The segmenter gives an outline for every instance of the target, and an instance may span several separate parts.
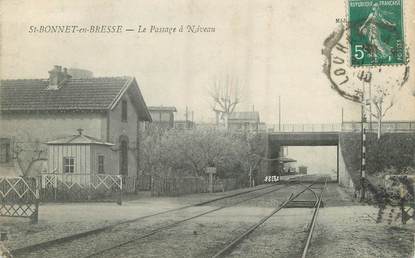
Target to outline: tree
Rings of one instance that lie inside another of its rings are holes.
[[[375,112],[371,112],[370,115],[371,115],[377,119],[378,126],[377,127],[377,138],[380,139],[381,134],[382,120],[385,116],[388,110],[393,106],[395,101],[394,98],[387,102],[385,101],[387,97],[390,97],[390,93],[387,89],[380,87],[376,87],[376,93],[374,97],[373,97],[371,101],[375,108],[376,108]]]
[[[35,163],[39,162],[43,162],[47,161],[46,156],[47,151],[45,146],[38,141],[39,140],[32,141],[30,137],[28,137],[28,140],[23,142],[15,142],[13,150],[13,157],[16,161],[15,163],[23,176],[25,177],[30,176],[31,173],[37,174],[43,171],[36,171],[36,168],[33,168]]]
[[[244,148],[241,155],[237,155],[240,157],[240,161],[243,165],[245,171],[248,171],[250,182],[250,186],[254,186],[254,182],[255,174],[264,156],[265,156],[266,140],[263,134],[253,133],[246,133],[243,137],[243,142]]]
[[[219,121],[222,120],[224,121],[225,128],[228,128],[228,118],[230,114],[234,111],[236,107],[240,102],[240,90],[241,86],[239,80],[232,77],[228,75],[225,80],[216,79],[213,85],[210,90],[209,94],[213,101],[212,108],[216,115],[216,123],[219,124]]]
[[[366,108],[366,113],[367,113],[377,119],[377,139],[380,139],[381,134],[382,122],[383,119],[396,102],[398,93],[409,78],[409,69],[407,69],[402,79],[396,79],[392,76],[387,77],[383,77],[381,81],[375,79],[369,81],[371,89],[371,94],[365,98],[369,103],[375,107],[374,111],[370,108]],[[376,72],[382,72],[382,69],[380,69]]]
[[[247,171],[253,171],[256,169],[259,158],[262,154],[256,150],[261,148],[256,140],[256,136],[250,136],[247,138],[241,134],[234,134],[226,131],[214,130],[200,130],[200,129],[181,131],[175,130],[161,131],[147,129],[142,138],[141,143],[141,166],[145,171],[162,176],[183,176],[187,175],[198,176],[204,176],[206,167],[214,165],[217,168],[218,176],[222,178],[235,178],[241,176],[247,178]]]
[[[203,176],[205,173],[205,168],[212,165],[218,168],[218,172],[224,176],[227,176],[233,172],[238,165],[238,161],[235,155],[240,146],[239,142],[235,141],[233,137],[225,132],[210,130],[191,130],[193,131],[175,132],[169,147],[171,152],[168,161],[169,165],[176,169],[180,169],[190,171],[191,174],[195,176]]]
[[[145,174],[155,174],[162,163],[163,163],[162,158],[163,148],[165,148],[163,139],[165,136],[165,131],[161,129],[156,126],[150,126],[142,132],[141,138],[140,149],[140,169],[144,171]]]

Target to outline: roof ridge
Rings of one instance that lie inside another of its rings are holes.
[[[70,145],[77,144],[89,144],[110,145],[114,145],[113,143],[107,142],[104,140],[90,136],[82,134],[76,134],[74,135],[70,135],[62,137],[46,142],[46,144],[50,144],[52,145],[57,144],[61,145],[70,144]]]
[[[139,97],[134,99],[133,102],[141,103],[136,108],[138,113],[145,119],[151,119],[135,78],[131,76],[117,76],[115,77],[98,77],[74,79],[72,78],[65,83],[65,86],[61,87],[57,90],[47,90],[48,80],[44,79],[20,79],[1,81],[0,93],[0,111],[48,111],[53,110],[57,111],[70,110],[76,111],[79,110],[86,110],[107,111],[112,109],[112,105],[116,104],[127,90],[130,89],[132,84],[137,85],[132,92]]]
[[[71,142],[77,138],[78,138],[79,135],[71,135],[73,136],[68,136],[69,139],[66,141],[66,143],[70,143]]]
[[[88,139],[91,140],[101,142],[105,142],[105,141],[95,137],[83,134],[80,136],[84,136],[83,137]]]
[[[118,76],[104,76],[94,77],[78,78],[71,78],[71,80],[79,80],[96,79],[103,79],[114,78],[125,79],[129,79],[133,77],[131,76],[122,75]]]
[[[79,78],[71,78],[68,80],[83,80],[100,79],[118,78],[120,79],[129,79],[133,78],[133,76],[121,75],[119,76],[103,76],[97,77]],[[50,79],[46,78],[21,78],[23,79],[15,78],[9,78],[7,79],[0,79],[0,81],[47,81]]]
[[[114,99],[113,100],[108,106],[107,108],[112,110],[119,101],[124,93],[132,83],[134,81],[134,77],[129,77],[128,79],[121,88]]]
[[[50,79],[44,78],[34,78],[30,79],[24,78],[26,79],[1,79],[0,81],[36,81],[34,80],[43,81],[48,80]]]

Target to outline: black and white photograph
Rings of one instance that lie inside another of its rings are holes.
[[[415,2],[411,0],[111,0],[0,0],[0,258],[37,257],[41,258],[184,257],[344,258],[415,258],[415,155]]]

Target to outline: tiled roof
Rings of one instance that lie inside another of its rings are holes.
[[[0,91],[0,109],[3,111],[30,111],[53,110],[99,110],[108,109],[123,89],[132,79],[131,77],[104,77],[100,78],[68,79],[58,90],[47,90],[49,82],[47,79],[13,80],[1,80]]]
[[[81,135],[77,134],[79,135],[73,135],[47,142],[47,144],[58,145],[75,145],[94,144],[112,146],[115,144],[105,142],[93,137],[85,135]]]
[[[255,112],[234,112],[229,115],[228,119],[231,120],[252,120],[259,121],[259,112],[253,111]]]

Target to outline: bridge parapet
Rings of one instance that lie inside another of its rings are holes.
[[[304,132],[342,132],[340,131],[349,132],[360,132],[361,128],[361,122],[357,121],[346,121],[342,123],[335,123],[313,124],[288,124],[274,125],[270,128],[268,130],[269,133],[281,133]],[[383,121],[381,127],[382,133],[415,132],[415,121]],[[378,128],[377,122],[373,122],[371,123],[365,123],[364,125],[367,131],[377,132]]]
[[[381,132],[384,133],[389,133],[410,132],[415,132],[415,121],[384,121],[381,125]],[[342,131],[349,132],[360,132],[361,128],[361,123],[357,121],[347,121],[342,123]],[[374,122],[370,123],[365,123],[366,132],[367,131],[377,132],[378,128],[378,123]]]
[[[269,132],[322,132],[337,132],[341,131],[341,124],[339,123],[326,123],[324,124],[287,124],[275,125],[271,128],[270,128]]]

